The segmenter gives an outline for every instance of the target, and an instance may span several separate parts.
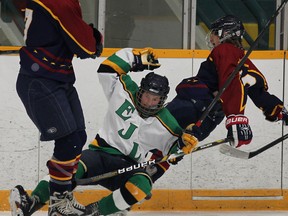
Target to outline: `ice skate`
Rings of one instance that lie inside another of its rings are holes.
[[[11,212],[12,216],[28,216],[32,215],[35,211],[39,210],[43,205],[40,201],[40,200],[38,196],[29,196],[22,186],[20,185],[18,185],[10,191],[10,204]]]
[[[53,196],[50,196],[50,200],[48,212],[48,216],[78,216],[83,214],[79,214],[79,211],[75,209],[72,205],[72,202],[70,201],[71,197],[70,192],[66,191],[62,193],[55,192],[54,191]]]
[[[86,211],[85,214],[82,215],[89,216],[100,216],[100,214],[98,208],[98,202],[95,202],[90,204],[86,206],[84,207],[86,207]]]
[[[75,198],[72,192],[68,192],[67,197],[67,198],[70,202],[72,206],[73,207],[75,212],[79,215],[81,215],[85,213],[86,211],[86,210],[85,206],[79,203]]]

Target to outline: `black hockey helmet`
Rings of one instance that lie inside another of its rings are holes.
[[[225,16],[220,18],[215,21],[211,24],[211,32],[219,36],[221,42],[222,42],[228,39],[235,40],[241,42],[244,34],[245,32],[244,26],[241,20],[237,17],[233,15],[227,15]]]
[[[136,96],[136,107],[142,117],[146,118],[152,116],[156,115],[160,109],[162,109],[166,100],[167,99],[170,88],[168,79],[164,76],[159,75],[154,73],[155,72],[150,72],[143,78],[142,78],[140,86]],[[147,108],[141,105],[141,101],[142,95],[145,92],[149,92],[156,95],[160,96],[160,100],[158,104],[155,106]]]

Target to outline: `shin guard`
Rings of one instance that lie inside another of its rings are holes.
[[[77,158],[67,161],[60,161],[54,158],[53,158],[47,162],[47,166],[49,170],[50,180],[50,194],[53,194],[55,190],[56,191],[62,192],[67,191],[71,191],[72,189],[72,179],[73,175],[77,169],[79,158],[77,160]]]

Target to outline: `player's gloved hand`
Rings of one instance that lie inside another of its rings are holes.
[[[183,156],[178,156],[180,157],[170,159],[168,162],[170,163],[168,164],[177,165],[178,163],[179,162],[185,157]]]
[[[227,117],[226,122],[226,127],[228,131],[227,136],[227,138],[232,138],[235,140],[231,141],[230,140],[230,145],[235,147],[237,148],[241,146],[242,145],[246,145],[250,143],[252,139],[253,136],[252,131],[250,127],[248,118],[246,116],[242,115],[231,115]]]
[[[288,123],[288,112],[284,106],[281,113],[283,115],[281,117],[283,118],[281,119],[287,127]]]
[[[97,31],[99,30],[97,29],[92,25],[94,24],[89,24],[89,26],[93,29],[93,33],[94,37],[96,40],[96,50],[95,54],[97,58],[98,57],[102,54],[103,48],[103,34],[102,36],[101,32]]]
[[[179,147],[183,152],[185,154],[190,154],[197,145],[198,144],[198,140],[193,133],[193,127],[196,127],[195,124],[191,124],[186,127],[186,128],[178,142]]]
[[[264,114],[266,117],[265,119],[269,121],[274,122],[281,120],[283,121],[285,125],[288,125],[288,112],[285,107],[281,106],[277,106],[275,110],[271,116],[271,114],[269,115],[268,113],[264,112]]]
[[[139,50],[133,49],[134,61],[132,65],[131,71],[137,72],[138,71],[149,70],[153,70],[160,67],[161,65],[158,60],[157,56],[153,48],[148,47],[141,50]]]
[[[145,168],[146,171],[151,178],[153,182],[154,182],[162,176],[165,172],[166,171],[165,169],[168,165],[168,169],[170,165],[166,162],[164,162],[165,164],[162,163],[159,165],[160,164],[150,165],[146,167]],[[161,168],[161,165],[165,165],[163,166]]]

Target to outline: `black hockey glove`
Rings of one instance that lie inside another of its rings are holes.
[[[145,168],[147,173],[148,173],[151,178],[154,184],[165,172],[165,170],[158,164],[154,164],[156,165],[150,165]]]
[[[132,65],[131,71],[136,72],[146,70],[153,70],[160,67],[161,65],[159,62],[154,50],[152,50],[154,49],[149,47],[141,50],[139,50],[133,49],[134,59],[134,61]]]
[[[93,30],[93,35],[96,41],[96,51],[95,53],[96,57],[100,57],[101,53],[102,55],[103,47],[103,35],[97,30],[99,29],[94,28],[93,24],[89,24],[89,25]]]

